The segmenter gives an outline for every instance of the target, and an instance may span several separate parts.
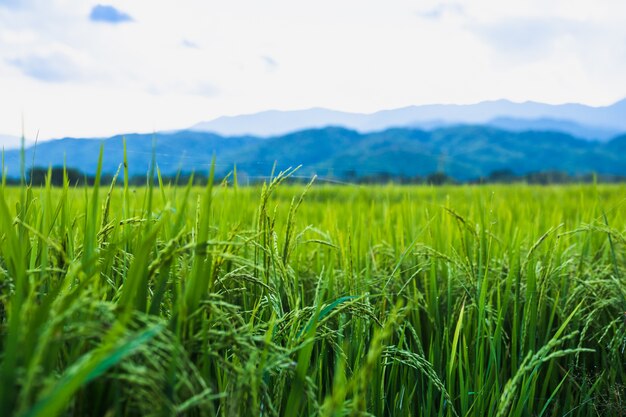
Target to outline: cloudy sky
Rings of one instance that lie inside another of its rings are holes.
[[[604,106],[626,97],[626,2],[622,0],[474,0],[470,1],[346,0],[216,0],[132,0],[100,3],[83,0],[0,0],[0,134],[19,135],[23,116],[27,137],[38,131],[40,139],[63,136],[100,136],[133,131],[145,132],[182,128],[226,114],[239,114],[271,109],[296,109],[316,107],[362,112],[426,103],[469,103],[504,97],[515,101],[576,102]]]

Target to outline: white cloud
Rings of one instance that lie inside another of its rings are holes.
[[[43,138],[67,135],[103,135],[124,131],[145,131],[180,128],[224,114],[237,114],[274,108],[289,109],[319,106],[355,111],[368,111],[430,102],[465,103],[498,98],[552,102],[575,101],[605,105],[626,95],[626,24],[626,2],[612,0],[497,1],[493,0],[445,1],[424,0],[416,11],[415,1],[323,0],[312,2],[235,0],[226,2],[185,0],[175,4],[162,0],[113,1],[105,3],[134,20],[127,24],[111,25],[94,23],[89,18],[95,4],[69,0],[28,0],[20,2],[0,0],[0,129],[0,133],[19,134],[22,110],[31,131],[39,127]]]
[[[186,47],[194,49],[198,49],[200,48],[199,45],[192,41],[188,39],[184,39],[181,41],[181,45]]]
[[[106,5],[98,4],[92,8],[89,17],[93,22],[100,22],[110,24],[117,24],[131,22],[135,20],[132,17],[126,13],[110,5]]]
[[[63,82],[71,80],[77,80],[79,76],[76,68],[73,62],[67,56],[57,53],[46,55],[28,55],[24,57],[11,59],[7,60],[8,63],[18,69],[25,75],[44,82]]]
[[[427,9],[424,9],[417,12],[417,15],[423,18],[436,20],[440,19],[449,15],[465,15],[465,10],[464,6],[460,3],[456,2],[438,2],[437,4]]]
[[[278,68],[278,62],[273,58],[269,56],[265,55],[260,57],[262,58],[261,59],[265,64],[268,71],[272,71]]]

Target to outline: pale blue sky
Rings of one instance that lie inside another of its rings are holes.
[[[29,137],[39,130],[42,139],[67,135],[96,136],[120,132],[161,130],[181,128],[225,114],[239,114],[271,109],[296,109],[316,107],[362,112],[426,103],[469,103],[504,97],[515,101],[578,102],[594,105],[609,104],[626,96],[626,2],[621,0],[427,1],[382,0],[322,0],[310,1],[276,0],[181,1],[145,0],[98,2],[71,0],[0,0],[0,134],[20,134],[22,113]]]

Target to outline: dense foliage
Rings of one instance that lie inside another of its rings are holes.
[[[620,415],[626,407],[624,349],[626,345],[625,186],[536,186],[357,187],[278,185],[285,176],[281,175],[262,187],[191,186],[107,187],[70,188],[2,186],[0,193],[0,416],[329,416],[352,415],[403,416],[576,416]]]

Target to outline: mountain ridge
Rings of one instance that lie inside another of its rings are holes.
[[[621,156],[626,149],[626,135],[619,136],[607,142],[591,142],[562,132],[530,131],[515,132],[482,125],[460,125],[429,130],[410,128],[394,128],[368,133],[363,133],[342,127],[331,127],[304,130],[284,135],[265,138],[250,136],[226,137],[207,132],[181,131],[172,133],[119,135],[103,140],[68,138],[44,142],[26,149],[26,160],[30,166],[59,166],[66,160],[68,166],[89,174],[94,174],[101,143],[104,147],[103,173],[113,174],[123,161],[123,136],[126,140],[130,175],[146,175],[152,158],[154,138],[156,140],[154,151],[157,164],[164,175],[179,172],[208,171],[214,154],[216,158],[216,171],[224,175],[236,165],[238,174],[250,177],[268,175],[275,165],[278,170],[300,165],[302,174],[317,174],[337,178],[360,177],[383,174],[407,177],[422,176],[441,171],[457,179],[466,180],[487,176],[493,171],[508,170],[521,174],[539,171],[556,170],[574,174],[596,173],[618,175],[626,175],[626,162]],[[5,151],[5,165],[9,174],[15,176],[19,171],[20,151]]]
[[[607,106],[591,106],[574,103],[554,105],[530,101],[520,103],[502,99],[481,102],[473,104],[440,104],[416,105],[367,113],[358,113],[338,111],[316,107],[308,109],[287,111],[273,110],[237,116],[224,116],[192,126],[189,130],[208,131],[226,136],[237,135],[250,135],[268,137],[285,134],[300,130],[338,125],[364,133],[396,127],[419,126],[437,121],[442,125],[467,124],[488,124],[490,120],[498,118],[535,119],[552,119],[579,125],[584,129],[579,132],[604,130],[619,133],[626,132],[626,98]]]

